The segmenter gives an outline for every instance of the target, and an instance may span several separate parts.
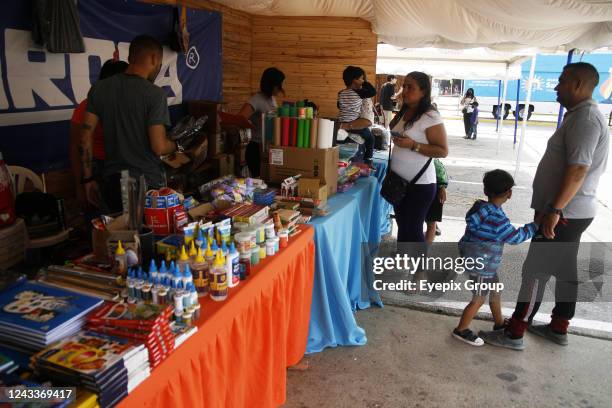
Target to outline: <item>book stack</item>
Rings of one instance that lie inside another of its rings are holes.
[[[98,404],[102,407],[111,407],[115,405],[145,379],[150,375],[147,351],[144,345],[125,339],[89,331],[82,331],[35,354],[31,360],[31,365],[36,374],[46,376],[52,380],[54,384],[74,385],[82,387],[97,394]]]
[[[262,223],[268,218],[269,210],[268,206],[262,206],[254,204],[242,203],[241,204],[237,204],[225,210],[221,211],[221,214],[232,219],[233,222],[241,222],[249,224]]]
[[[31,354],[40,350],[55,342],[79,332],[86,321],[86,315],[102,303],[102,300],[90,296],[79,294],[60,288],[56,288],[22,279],[0,293],[0,344],[19,351]]]
[[[9,374],[16,370],[18,366],[12,358],[6,355],[0,353],[0,376],[7,374]]]
[[[282,223],[283,227],[288,230],[289,236],[295,235],[297,229],[297,225],[302,214],[298,211],[286,209],[280,209],[276,211],[279,216]]]
[[[175,349],[175,340],[170,325],[170,319],[172,315],[172,308],[167,305],[160,305],[141,303],[134,304],[106,302],[102,307],[89,316],[87,324],[88,330],[120,337],[143,343],[147,350],[151,369],[157,367]]]

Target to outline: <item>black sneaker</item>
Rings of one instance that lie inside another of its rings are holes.
[[[435,235],[438,236],[442,235],[441,234],[441,231],[439,227],[436,225],[435,231]]]
[[[498,326],[499,325],[494,325],[493,329],[494,331],[504,329],[509,326],[510,322],[510,319],[506,318],[502,324]]]
[[[457,339],[473,346],[480,346],[484,345],[484,340],[479,337],[475,334],[469,329],[466,329],[462,331],[459,331],[455,328],[452,333],[453,337]]]

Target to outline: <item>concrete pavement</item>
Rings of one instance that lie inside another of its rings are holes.
[[[451,337],[451,330],[456,326],[458,318],[390,306],[381,309],[375,308],[356,312],[358,323],[367,331],[368,343],[362,347],[341,347],[306,356],[309,368],[304,371],[288,370],[287,408],[328,407],[354,407],[381,408],[394,407],[551,407],[608,408],[612,399],[612,359],[612,342],[570,335],[570,346],[562,347],[530,334],[526,335],[526,350],[520,352],[488,346],[475,347],[462,343]],[[471,327],[475,330],[490,330],[491,323],[477,320]]]

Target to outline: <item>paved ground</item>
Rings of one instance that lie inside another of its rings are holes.
[[[341,347],[306,356],[309,366],[305,371],[288,370],[288,387],[286,407],[368,407],[545,407],[608,408],[612,399],[612,359],[612,342],[579,336],[570,336],[570,345],[565,348],[530,335],[526,337],[527,350],[520,352],[487,346],[473,347],[460,342],[451,337],[450,332],[457,322],[457,318],[389,306],[382,309],[375,308],[358,312],[356,316],[359,323],[367,332],[368,344],[362,347]],[[477,321],[472,328],[479,330],[489,330],[489,322]]]

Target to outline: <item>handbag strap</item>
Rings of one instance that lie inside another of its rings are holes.
[[[413,179],[408,183],[411,184],[415,184],[421,177],[429,166],[433,158],[429,158],[428,160]],[[386,175],[388,174],[391,168],[391,161],[392,149],[390,145],[389,147],[389,156],[388,163],[386,171]]]
[[[425,165],[423,166],[419,172],[409,183],[411,185],[416,183],[421,177],[429,166],[432,160],[432,158],[429,158]]]

